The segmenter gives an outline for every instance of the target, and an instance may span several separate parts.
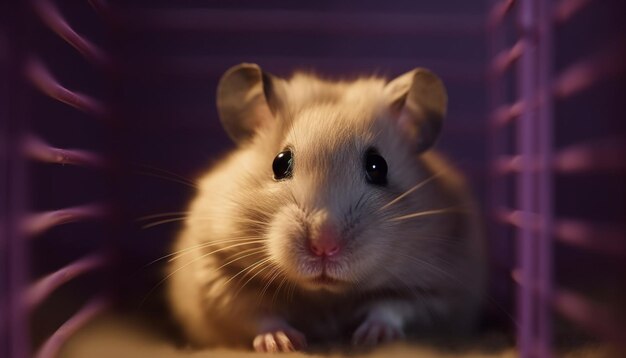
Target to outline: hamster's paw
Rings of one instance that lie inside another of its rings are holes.
[[[291,352],[301,350],[306,347],[306,340],[304,335],[295,329],[289,328],[285,328],[285,329],[262,333],[256,336],[253,341],[254,351],[261,352],[275,353],[280,352]]]
[[[356,346],[373,346],[398,340],[404,338],[404,333],[401,327],[385,321],[376,319],[366,319],[355,331],[352,338],[352,344]]]

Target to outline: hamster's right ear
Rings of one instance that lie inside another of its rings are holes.
[[[444,84],[435,74],[424,68],[417,68],[393,80],[386,85],[385,89],[389,102],[391,111],[396,123],[400,128],[402,133],[414,144],[417,151],[422,152],[433,146],[440,133],[447,106],[447,94]]]
[[[275,93],[275,86],[278,79],[271,75],[262,71],[258,65],[249,63],[243,63],[230,68],[220,79],[217,90],[217,108],[222,125],[228,134],[238,145],[250,140],[259,128],[274,120],[278,104],[278,99]]]

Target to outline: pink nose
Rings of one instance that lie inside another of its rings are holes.
[[[313,254],[317,256],[325,257],[330,256],[334,256],[340,252],[339,237],[338,233],[334,229],[327,226],[321,228],[318,236],[310,241],[310,249]]]

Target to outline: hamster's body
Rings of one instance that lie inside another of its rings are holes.
[[[443,118],[414,94],[437,97],[436,77],[419,69],[390,83],[376,77],[349,82],[332,83],[307,75],[297,75],[288,81],[270,77],[253,65],[243,65],[228,72],[222,80],[218,94],[218,106],[226,129],[240,146],[199,179],[199,190],[174,248],[176,255],[169,270],[169,300],[175,317],[191,343],[198,346],[221,345],[253,346],[260,351],[284,351],[302,348],[305,342],[375,344],[410,335],[457,332],[469,329],[477,315],[482,295],[484,262],[482,235],[471,197],[461,176],[437,153],[426,150],[436,138],[439,124],[427,122]],[[277,153],[289,154],[288,169],[282,169]],[[381,181],[379,169],[383,163],[385,177]],[[430,103],[441,98],[427,98]]]

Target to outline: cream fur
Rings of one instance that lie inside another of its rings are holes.
[[[198,192],[190,207],[190,213],[172,251],[180,253],[169,268],[169,300],[176,319],[190,341],[199,346],[220,345],[237,345],[250,348],[253,338],[263,330],[259,323],[268,317],[279,319],[302,333],[313,342],[325,343],[343,341],[359,325],[375,318],[408,334],[469,329],[482,301],[484,262],[482,235],[473,202],[461,176],[433,150],[417,156],[390,106],[391,99],[384,79],[373,77],[341,82],[330,82],[305,74],[297,74],[288,80],[275,79],[273,91],[281,103],[273,119],[262,124],[251,141],[241,146],[200,178]],[[309,280],[322,272],[322,265],[307,253],[306,240],[314,237],[324,221],[341,229],[343,249],[338,258],[324,267],[326,273],[345,284],[329,288]],[[375,147],[389,165],[389,185],[385,188],[376,187],[364,181],[363,156],[368,147]],[[293,179],[277,182],[272,179],[272,162],[277,153],[287,147],[292,149],[295,163]],[[402,219],[413,213],[447,208],[449,212]],[[384,206],[419,183],[423,185],[389,207]]]

